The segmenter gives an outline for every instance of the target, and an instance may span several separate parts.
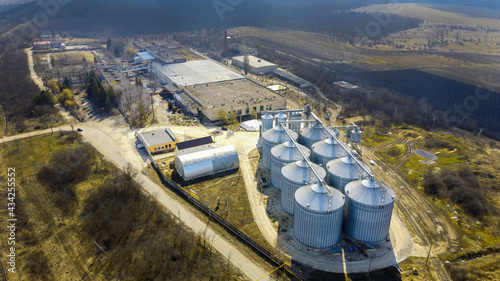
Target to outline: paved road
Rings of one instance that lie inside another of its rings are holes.
[[[200,233],[204,231],[207,223],[201,221],[165,192],[164,187],[160,186],[153,182],[146,176],[141,173],[137,173],[136,180],[151,194],[173,214],[179,217],[183,223],[189,227],[196,233]],[[267,274],[267,271],[256,264],[248,258],[238,249],[209,227],[205,235],[217,251],[219,251],[224,258],[229,258],[232,264],[240,270],[251,280],[256,280]],[[116,141],[102,130],[96,128],[91,124],[80,124],[79,126],[83,129],[82,136],[109,160],[119,167],[124,167],[129,163],[122,155],[122,151],[119,149],[120,145],[115,143]],[[50,129],[7,137],[3,138],[6,142],[31,136],[50,133]],[[72,128],[68,126],[54,128],[55,132],[61,130],[68,131]],[[271,278],[265,278],[261,280],[271,280]]]

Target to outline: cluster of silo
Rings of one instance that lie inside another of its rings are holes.
[[[326,248],[335,246],[339,242],[342,231],[353,240],[369,243],[382,242],[388,236],[394,201],[394,192],[385,186],[368,177],[371,169],[368,165],[354,158],[353,151],[345,152],[346,146],[337,141],[339,132],[334,130],[337,140],[328,133],[321,122],[313,122],[301,129],[299,135],[293,131],[301,126],[301,122],[291,122],[289,133],[292,138],[300,144],[295,144],[279,124],[286,121],[286,115],[280,113],[275,116],[263,116],[262,152],[263,166],[271,171],[271,184],[281,191],[281,206],[284,211],[294,216],[293,235],[298,242],[312,248]],[[348,139],[353,142],[360,142],[361,132],[357,126],[353,125],[347,128]],[[304,155],[307,159],[312,158],[312,162],[303,159]]]
[[[286,121],[286,115],[279,113],[277,119],[277,125],[270,129],[266,131],[262,134],[262,162],[263,166],[267,169],[271,169],[271,149],[275,146],[283,143],[288,140],[290,140],[287,134],[279,123]],[[298,137],[297,133],[290,131],[290,135],[292,135],[295,141]]]
[[[310,150],[304,146],[300,144],[295,145],[292,141],[287,141],[281,144],[274,146],[271,150],[271,184],[276,188],[281,190],[282,177],[282,169],[285,164],[293,162],[302,159],[302,156],[298,150],[300,149],[305,156],[309,158],[310,154]]]
[[[281,193],[281,206],[284,211],[292,215],[294,214],[294,199],[295,193],[299,188],[303,186],[311,183],[318,182],[310,167],[306,161],[303,159],[298,161],[290,163],[284,166],[281,171],[282,172]],[[320,180],[324,180],[326,176],[326,172],[323,168],[318,165],[313,163],[312,165],[315,170],[320,177]]]
[[[310,124],[300,130],[299,139],[299,143],[300,143],[309,148],[311,148],[314,143],[319,141],[325,139],[327,135],[328,134],[326,130],[323,126],[321,122],[317,122]]]
[[[295,194],[294,219],[293,235],[297,241],[309,247],[316,248],[327,248],[332,247],[340,241],[345,200],[345,196],[336,189],[330,188],[331,195],[327,192],[326,187],[321,183],[309,184],[298,189]]]
[[[358,241],[369,243],[375,243],[383,241],[388,236],[395,197],[395,193],[386,186],[373,179],[368,179],[364,180],[354,181],[346,185],[345,189],[346,201],[345,215],[343,228],[345,233],[350,237]]]
[[[352,181],[360,179],[363,177],[367,176],[365,172],[355,160],[352,156],[348,155],[347,156],[329,161],[326,165],[327,177],[327,183],[340,191],[344,194],[344,189],[347,184]],[[363,163],[361,164],[370,172],[370,167]]]
[[[322,166],[322,167],[326,167],[329,161],[335,159],[342,157],[346,155],[346,151],[342,147],[334,138],[330,136],[329,138],[319,141],[315,143],[311,146],[312,153],[311,157],[313,162],[318,164]]]

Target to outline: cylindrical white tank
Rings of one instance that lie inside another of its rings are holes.
[[[275,146],[284,142],[290,140],[287,134],[281,126],[276,126],[271,129],[266,131],[262,136],[262,163],[265,169],[271,169],[271,149]],[[292,135],[296,141],[298,137],[297,133],[290,131],[291,137]]]
[[[282,144],[274,146],[271,150],[271,182],[272,186],[276,188],[281,190],[282,175],[281,170],[285,164],[293,162],[302,159],[302,155],[299,153],[298,149],[300,149],[309,159],[310,155],[310,150],[302,145],[298,144],[297,148],[292,141],[287,141]]]
[[[345,186],[346,202],[344,224],[343,228],[346,234],[355,240],[367,243],[375,243],[383,241],[388,236],[395,197],[395,193],[388,187],[372,179],[364,179],[366,180],[354,181]]]
[[[266,114],[262,116],[261,121],[262,119],[262,129],[261,134],[268,130],[273,128],[273,124],[274,118],[273,116],[267,113]]]
[[[326,167],[329,161],[335,159],[345,156],[346,154],[345,150],[342,147],[332,136],[327,139],[314,143],[311,148],[312,152],[312,161],[316,163],[321,165],[322,167]]]
[[[314,143],[324,139],[328,136],[328,134],[321,123],[320,122],[316,122],[316,123],[311,124],[301,129],[299,136],[299,143],[300,143],[309,148],[311,148],[311,147]]]
[[[282,174],[281,191],[281,206],[283,210],[292,215],[294,214],[294,207],[295,203],[294,196],[297,189],[305,185],[313,183],[318,182],[318,180],[307,163],[304,159],[287,164],[281,169]],[[325,169],[316,164],[312,163],[312,165],[315,170],[321,178],[321,180],[324,180],[326,176],[326,172]]]
[[[277,126],[281,123],[285,122],[287,119],[287,115],[286,115],[282,112],[281,112],[275,115],[275,124],[273,125]]]
[[[175,167],[180,176],[186,181],[205,176],[239,168],[239,160],[237,152],[234,146],[223,146],[225,147],[215,148],[198,152],[177,156],[174,161]]]
[[[331,188],[332,194],[330,197],[320,182],[315,184],[303,186],[296,191],[295,196],[294,218],[293,233],[296,240],[306,246],[314,248],[330,248],[337,244],[340,240],[345,199],[343,195],[338,190]]]
[[[360,179],[368,175],[364,171],[351,156],[348,155],[342,158],[329,161],[326,166],[327,176],[327,183],[332,186],[344,193],[344,189],[346,184],[352,181]],[[370,167],[363,163],[364,167],[370,171]]]

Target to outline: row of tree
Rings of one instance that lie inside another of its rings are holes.
[[[90,101],[99,108],[104,110],[108,112],[115,106],[117,101],[117,97],[112,87],[105,87],[100,80],[94,70],[90,70],[92,71],[86,73],[86,77],[85,79],[87,87],[86,88],[86,93]]]

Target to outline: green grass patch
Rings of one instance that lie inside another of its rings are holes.
[[[392,135],[394,134],[389,134],[389,132],[385,133],[378,129],[371,127],[365,127],[363,133],[363,144],[367,146],[368,147],[376,147],[387,144],[396,140],[396,136]]]
[[[384,161],[384,163],[389,164],[395,164],[400,158],[400,157],[404,155],[406,148],[405,150],[405,145],[399,144],[397,144],[375,151],[375,155],[380,159]]]

